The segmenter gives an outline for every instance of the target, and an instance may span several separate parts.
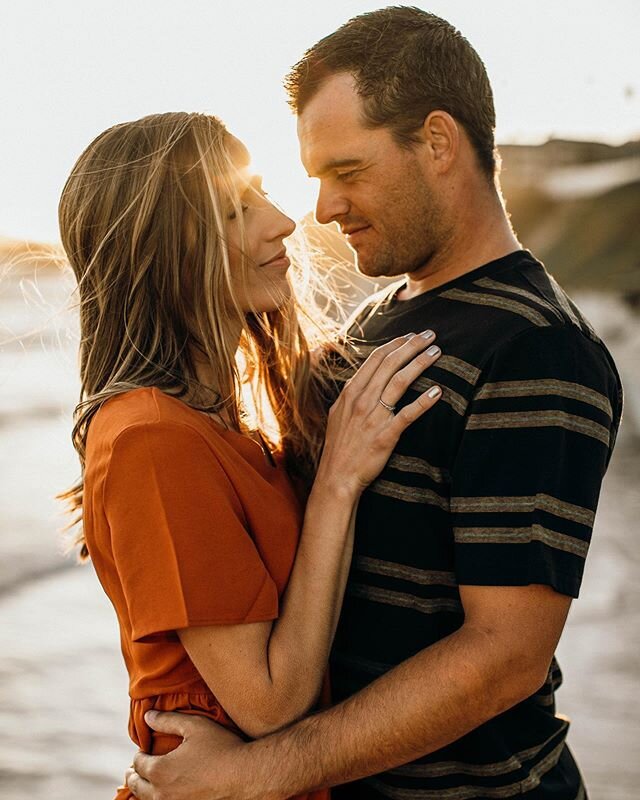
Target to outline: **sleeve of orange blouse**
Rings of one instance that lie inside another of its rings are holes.
[[[155,422],[132,426],[121,433],[114,443],[104,489],[104,506],[110,530],[112,551],[130,616],[134,641],[151,641],[175,636],[176,629],[201,625],[240,623],[274,619],[279,615],[277,590],[246,527],[243,510],[234,489],[211,448],[197,431],[176,423]]]

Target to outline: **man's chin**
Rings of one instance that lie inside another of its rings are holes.
[[[355,265],[358,272],[363,275],[370,278],[389,277],[395,277],[404,274],[404,271],[395,268],[393,264],[388,262],[383,262],[377,261],[363,257],[356,253]]]

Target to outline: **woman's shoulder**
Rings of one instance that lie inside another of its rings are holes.
[[[86,447],[111,450],[117,441],[124,436],[135,437],[150,429],[163,435],[169,440],[173,434],[190,431],[196,436],[208,435],[209,431],[201,414],[176,398],[172,397],[153,387],[143,387],[118,394],[106,401],[96,413],[90,424]]]

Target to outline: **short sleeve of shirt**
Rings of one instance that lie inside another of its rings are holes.
[[[110,533],[112,554],[130,617],[133,641],[151,641],[176,635],[174,630],[192,626],[239,623],[273,619],[279,615],[277,590],[247,529],[243,511],[234,489],[210,445],[196,430],[179,423],[154,422],[131,426],[118,435],[113,446],[104,487],[104,506]]]
[[[618,376],[604,347],[569,325],[528,330],[498,348],[486,364],[469,408],[464,434],[452,470],[451,508],[454,532],[456,576],[460,585],[511,585],[546,584],[563,593],[577,598],[590,540],[601,484],[611,454],[621,414],[621,389]]]

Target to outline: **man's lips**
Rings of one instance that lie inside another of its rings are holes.
[[[354,245],[362,234],[363,234],[371,228],[368,224],[363,226],[348,228],[343,228],[342,230],[350,244]]]

